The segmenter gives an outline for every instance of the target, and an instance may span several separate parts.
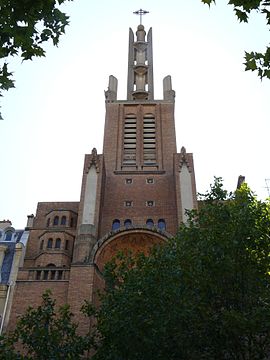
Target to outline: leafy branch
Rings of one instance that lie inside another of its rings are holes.
[[[2,91],[8,90],[14,87],[14,81],[12,77],[13,73],[9,71],[7,60],[9,56],[17,56],[21,57],[23,61],[30,60],[34,57],[40,57],[45,56],[45,51],[42,46],[44,42],[51,40],[54,45],[58,45],[60,36],[65,33],[65,28],[68,24],[68,16],[59,10],[58,6],[69,0],[0,0],[0,58],[4,60],[3,64],[0,68],[0,96],[2,96]]]
[[[227,3],[233,6],[235,14],[239,21],[240,22],[248,23],[251,12],[255,11],[260,14],[265,16],[266,20],[266,25],[269,26],[270,24],[270,0],[231,0]],[[245,66],[245,70],[257,71],[257,73],[261,80],[265,77],[266,78],[270,79],[270,47],[267,45],[265,53],[257,52],[245,52],[245,60],[244,64]],[[209,6],[212,4],[217,2],[214,0],[200,0],[205,4]]]

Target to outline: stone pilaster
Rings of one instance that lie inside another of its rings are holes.
[[[3,244],[0,244],[0,284],[1,282],[1,271],[4,258],[5,254],[6,249],[7,251],[7,246]]]

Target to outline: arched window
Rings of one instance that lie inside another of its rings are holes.
[[[52,248],[53,243],[53,239],[51,238],[49,238],[47,244],[47,248]]]
[[[42,250],[43,249],[44,241],[45,240],[41,240],[40,245],[40,250]]]
[[[11,241],[12,239],[13,232],[11,230],[7,230],[9,231],[6,231],[5,235],[5,239],[3,240],[7,241]]]
[[[66,225],[66,216],[62,216],[61,221],[61,225]]]
[[[114,219],[116,220],[113,220],[112,226],[112,230],[116,230],[120,228],[120,221],[118,219]]]
[[[152,219],[147,219],[146,223],[147,227],[151,228],[154,227],[154,223]]]
[[[126,219],[124,222],[125,229],[126,228],[130,228],[132,225],[132,221],[130,219]]]
[[[51,226],[50,225],[50,218],[48,218],[47,221],[47,227]]]
[[[55,216],[53,221],[53,225],[58,225],[59,223],[59,216]]]
[[[59,238],[57,238],[55,244],[55,248],[56,248],[60,249],[61,245],[61,239]]]
[[[164,219],[159,219],[158,222],[158,228],[161,230],[166,230],[166,223]]]

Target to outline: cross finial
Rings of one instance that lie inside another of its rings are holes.
[[[139,15],[140,15],[140,25],[142,25],[142,15],[148,14],[150,12],[142,9],[138,9],[140,10],[133,12],[134,14]]]

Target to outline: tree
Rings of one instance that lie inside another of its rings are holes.
[[[270,236],[270,203],[258,201],[245,184],[234,194],[229,194],[223,189],[221,179],[216,179],[210,191],[202,197],[203,202],[199,209],[190,211],[188,224],[182,224],[176,237],[165,245],[154,249],[149,257],[142,255],[136,257],[119,255],[116,260],[108,264],[106,270],[106,290],[102,297],[101,307],[96,310],[96,335],[98,348],[93,360],[135,360],[154,359],[161,360],[234,359],[240,360],[269,359],[270,347],[270,285],[269,272]]]
[[[25,314],[19,320],[14,331],[1,337],[0,338],[0,359],[11,360],[63,360],[76,360],[81,358],[85,358],[84,356],[90,349],[92,345],[90,335],[80,336],[77,333],[77,325],[72,320],[72,315],[68,305],[60,307],[58,313],[56,313],[55,306],[55,300],[52,299],[50,291],[46,291],[42,296],[43,300],[41,306],[34,308],[29,307]],[[23,348],[22,352],[18,349]]]
[[[65,32],[65,28],[68,23],[68,16],[59,10],[58,6],[67,1],[73,0],[0,0],[0,58],[5,60],[0,68],[0,96],[2,96],[2,91],[14,87],[14,81],[12,78],[12,73],[8,68],[7,59],[11,56],[19,56],[24,60],[32,60],[32,57],[45,56],[45,51],[42,47],[43,43],[51,39],[54,45],[58,44],[60,35]]]
[[[270,25],[270,0],[231,0],[227,3],[233,6],[235,14],[240,22],[248,22],[250,13],[253,11],[255,11],[265,16],[267,25]],[[245,70],[257,71],[258,75],[261,79],[264,77],[270,79],[270,48],[268,45],[265,52],[266,53],[256,52],[245,53]],[[216,2],[215,0],[200,0],[204,3],[210,5]]]

